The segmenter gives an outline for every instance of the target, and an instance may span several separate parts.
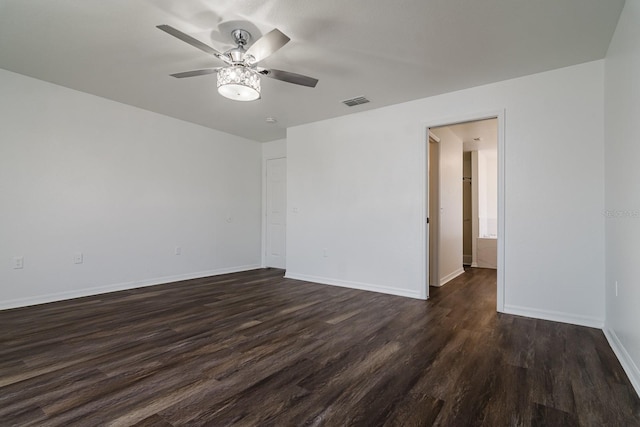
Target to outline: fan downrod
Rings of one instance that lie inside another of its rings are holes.
[[[247,31],[243,29],[236,29],[231,32],[231,34],[236,44],[243,47],[247,45],[247,44],[251,38],[251,34]]]

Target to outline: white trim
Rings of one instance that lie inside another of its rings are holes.
[[[638,395],[640,395],[640,370],[631,357],[613,329],[605,327],[603,331],[612,349],[617,357],[635,390]]]
[[[113,284],[96,287],[64,292],[41,295],[34,297],[22,298],[5,301],[0,302],[0,310],[10,309],[53,302],[119,291],[180,281],[219,275],[260,269],[261,265],[248,265],[224,268],[199,272],[134,281]]]
[[[457,270],[440,279],[438,287],[439,286],[440,287],[444,285],[459,276],[465,273],[464,268],[461,268]]]
[[[497,149],[498,169],[498,216],[497,269],[497,293],[496,306],[498,312],[505,312],[505,262],[506,220],[505,197],[506,178],[505,171],[505,136],[506,132],[505,123],[506,109],[503,109],[451,117],[447,117],[436,120],[422,122],[420,130],[420,142],[422,149],[425,150],[425,128],[428,136],[430,128],[450,125],[467,122],[496,118],[498,122],[498,145]],[[421,165],[422,171],[422,207],[421,242],[423,253],[423,262],[421,274],[423,279],[424,289],[419,292],[428,296],[428,282],[427,278],[428,260],[428,240],[426,235],[427,201],[427,192],[425,186],[427,182],[427,154],[423,151]]]
[[[421,138],[420,148],[421,154],[419,158],[423,160],[421,166],[421,176],[420,191],[422,196],[420,232],[421,240],[421,256],[423,261],[420,273],[421,283],[419,294],[421,299],[425,300],[429,298],[429,277],[427,273],[429,262],[429,244],[428,233],[430,233],[430,228],[427,223],[427,219],[429,215],[428,194],[428,170],[429,154],[428,145],[431,132],[427,128],[426,137],[426,141],[424,141],[424,127],[422,127],[420,132]]]
[[[552,321],[565,323],[595,328],[602,329],[604,325],[604,319],[590,316],[586,316],[562,312],[512,305],[507,304],[504,308],[504,313],[532,318]]]
[[[287,271],[284,278],[286,278],[322,284],[348,288],[374,292],[406,297],[424,300],[420,292],[411,290],[393,288],[377,285],[359,282],[341,280],[323,277],[302,274],[292,273]]]
[[[428,134],[429,138],[430,138],[437,142],[437,143],[441,142],[440,136],[439,138],[436,134],[435,134],[429,130]]]
[[[505,294],[506,289],[505,272],[505,253],[506,231],[506,204],[505,200],[506,196],[506,174],[505,169],[506,165],[505,154],[506,149],[505,138],[506,133],[505,120],[506,111],[503,109],[497,113],[498,125],[498,186],[498,206],[497,211],[498,217],[497,230],[498,228],[497,255],[497,311],[502,313],[505,309],[505,303],[506,299]]]

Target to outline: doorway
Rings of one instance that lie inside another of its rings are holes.
[[[425,147],[425,206],[424,213],[426,226],[424,240],[426,254],[425,258],[424,275],[426,288],[424,293],[428,298],[428,285],[441,286],[464,272],[463,263],[475,267],[495,268],[497,272],[497,311],[504,311],[504,131],[504,110],[491,113],[437,122],[425,126],[427,143]],[[494,265],[478,265],[486,261],[484,256],[491,251],[492,244]],[[485,133],[475,134],[479,127],[492,128],[492,138]],[[453,179],[452,163],[456,163],[456,177],[455,188],[446,182]],[[478,175],[478,162],[482,163],[485,170]],[[463,209],[465,194],[469,203]],[[439,157],[437,167],[433,159]],[[437,145],[440,150],[434,150],[433,145]],[[479,260],[479,250],[484,251]],[[448,221],[450,229],[444,229]],[[453,145],[444,145],[453,140]],[[450,154],[455,146],[455,155]],[[487,172],[492,166],[493,172]],[[483,202],[477,196],[484,197]],[[471,228],[471,239],[468,233]],[[480,239],[482,246],[478,247]]]
[[[462,140],[463,158],[462,189],[463,195],[463,263],[471,267],[475,267],[497,269],[497,193],[498,189],[497,176],[497,150],[498,128],[497,119],[490,119],[468,122],[447,126],[451,131]]]

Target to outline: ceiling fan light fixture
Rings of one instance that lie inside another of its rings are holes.
[[[261,90],[260,81],[260,76],[255,72],[241,65],[234,65],[222,68],[217,71],[217,88],[219,93],[223,96],[230,99],[238,101],[251,101],[259,99]]]
[[[291,39],[278,29],[274,29],[257,40],[248,49],[244,49],[252,35],[245,30],[237,29],[231,33],[237,46],[223,53],[169,25],[157,25],[157,28],[178,39],[222,61],[227,65],[221,68],[209,68],[171,74],[174,78],[182,78],[206,75],[217,73],[217,89],[221,95],[230,99],[240,101],[253,101],[261,98],[261,76],[289,83],[314,88],[318,82],[316,78],[281,70],[257,67],[256,64],[268,57],[288,43]]]

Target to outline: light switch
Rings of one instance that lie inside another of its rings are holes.
[[[14,257],[12,261],[13,269],[23,269],[24,263],[24,257]]]

